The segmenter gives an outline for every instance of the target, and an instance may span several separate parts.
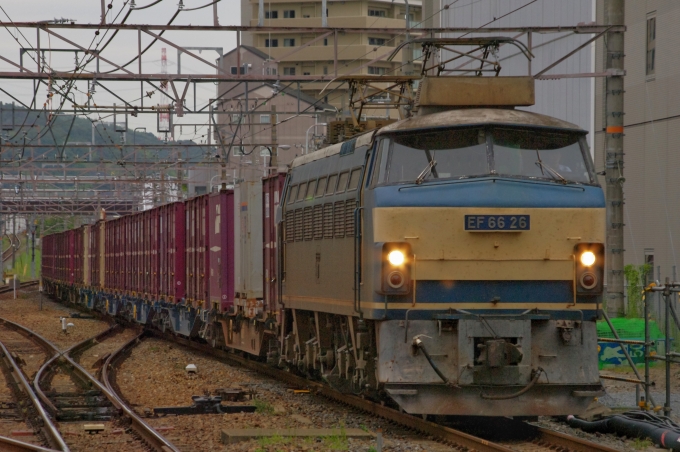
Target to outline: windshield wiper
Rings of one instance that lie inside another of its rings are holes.
[[[428,160],[428,165],[424,168],[416,179],[415,183],[419,185],[432,173],[438,179],[438,175],[435,168],[437,163],[433,158],[429,150],[425,150],[426,156]]]
[[[543,173],[543,169],[546,169],[553,177],[553,179],[559,179],[563,184],[567,184],[568,183],[567,179],[566,179],[556,171],[543,162],[539,159],[539,160],[535,162],[541,169]]]

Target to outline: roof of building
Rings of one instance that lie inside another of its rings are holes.
[[[251,53],[263,59],[264,60],[271,59],[270,55],[269,55],[254,47],[246,45],[241,45],[241,48],[246,50]],[[222,58],[223,58],[229,55],[237,50],[237,46],[231,50],[223,55]]]
[[[335,107],[327,103],[317,99],[298,90],[286,86],[276,85],[269,83],[251,83],[250,87],[249,85],[248,93],[251,93],[263,87],[267,87],[273,91],[277,91],[293,97],[298,98],[302,101],[310,105],[314,105],[315,110],[327,110],[331,112],[336,112],[337,110]],[[223,101],[229,101],[229,98],[224,98]],[[238,96],[244,96],[241,91]]]

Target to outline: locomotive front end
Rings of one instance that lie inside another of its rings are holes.
[[[596,180],[584,132],[573,125],[549,117],[515,110],[481,108],[447,111],[413,118],[383,129],[378,136],[371,183],[366,199],[366,234],[373,236],[371,293],[360,303],[363,313],[375,319],[378,356],[377,377],[388,395],[409,413],[434,415],[528,416],[569,414],[582,411],[602,390],[598,375],[596,321],[602,295],[604,274],[605,206],[603,193]]]

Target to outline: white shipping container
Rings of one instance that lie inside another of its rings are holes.
[[[262,220],[262,181],[245,181],[234,187],[235,210],[234,214],[235,246],[235,290],[238,298],[251,300],[263,298],[263,243]]]

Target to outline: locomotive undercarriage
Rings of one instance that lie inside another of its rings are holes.
[[[429,415],[464,415],[472,412],[484,416],[559,415],[583,411],[593,398],[602,393],[596,362],[583,361],[583,356],[595,356],[597,343],[595,324],[591,321],[560,318],[542,312],[520,315],[481,316],[469,313],[461,315],[441,314],[430,320],[361,320],[357,317],[293,309],[284,310],[279,323],[274,317],[249,319],[237,314],[227,315],[205,310],[195,315],[188,311],[182,315],[183,320],[174,319],[166,303],[155,303],[65,286],[45,281],[45,292],[65,301],[76,302],[89,308],[187,337],[200,338],[213,347],[236,350],[265,359],[270,363],[312,379],[322,380],[337,390],[395,403],[407,413]]]

